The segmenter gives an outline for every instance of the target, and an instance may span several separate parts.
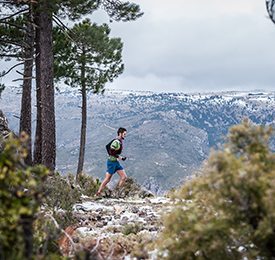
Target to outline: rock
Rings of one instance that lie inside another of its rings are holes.
[[[77,236],[75,236],[72,238],[74,243],[79,243],[79,237]]]
[[[121,219],[120,224],[120,225],[124,225],[128,222],[129,218],[125,216]]]
[[[104,226],[108,225],[108,221],[102,221],[102,222]]]
[[[139,209],[138,208],[134,206],[134,207],[131,208],[132,213],[138,213]]]
[[[97,222],[95,226],[99,228],[102,228],[104,226],[103,222]]]
[[[107,217],[109,216],[105,217],[106,222],[107,221],[111,221],[112,219],[112,217]]]
[[[162,193],[161,192],[161,185],[157,180],[157,179],[153,177],[149,177],[149,178],[145,180],[142,186],[143,187],[147,190],[150,190],[156,194]]]
[[[148,222],[151,221],[151,217],[150,216],[146,216],[144,219],[144,221]]]
[[[150,197],[154,197],[154,194],[151,192],[147,190],[141,190],[138,194],[139,197],[143,199],[146,198]]]
[[[114,219],[120,219],[121,217],[122,216],[118,214],[114,216]]]
[[[88,217],[90,221],[96,221],[97,219],[97,217],[92,215]]]
[[[119,214],[125,211],[125,208],[117,205],[114,206],[115,214]]]
[[[152,226],[147,229],[151,232],[154,231],[158,231],[159,229],[159,227],[157,226]]]
[[[145,218],[147,215],[147,213],[143,211],[139,212],[138,216],[139,214],[139,217]]]

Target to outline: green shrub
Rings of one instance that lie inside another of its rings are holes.
[[[77,222],[77,219],[73,215],[74,205],[81,200],[81,190],[76,188],[72,188],[72,183],[69,181],[67,176],[60,176],[57,172],[54,176],[50,177],[43,183],[42,187],[43,193],[45,197],[45,212],[50,211],[53,216],[61,226],[62,228],[66,228],[68,226]]]
[[[129,175],[126,179],[122,189],[121,195],[120,196],[124,197],[128,197],[137,195],[141,190],[141,188],[140,186],[134,178],[130,176]],[[115,198],[120,191],[119,184],[119,180],[114,189],[113,190],[113,194]]]
[[[135,234],[136,236],[136,234],[144,229],[143,225],[142,225],[138,223],[133,223],[135,224],[126,224],[121,231],[124,235]]]
[[[60,238],[61,232],[59,228],[55,226],[52,219],[48,217],[45,213],[40,213],[42,214],[39,214],[34,222],[34,233],[35,251],[40,257],[43,256],[43,260],[45,256],[46,256],[55,254],[57,256],[61,256],[60,250],[57,244],[58,244],[58,239]]]
[[[23,158],[27,155],[26,151],[22,145],[26,140],[27,136],[23,136],[20,140],[10,138],[3,142],[4,149],[0,156],[0,259],[23,259],[24,257],[28,257],[32,254],[33,238],[33,222],[36,214],[39,210],[39,207],[42,203],[42,192],[36,186],[45,179],[49,172],[46,168],[38,165],[34,167],[28,167],[25,171],[22,167]]]
[[[58,210],[72,211],[75,203],[80,201],[81,195],[81,191],[78,189],[73,189],[64,176],[61,176],[57,174],[53,177],[49,177],[46,182],[43,183],[43,192],[45,196],[46,200],[46,205],[52,209],[53,211]]]
[[[87,173],[83,173],[83,172],[78,175],[77,184],[79,184],[79,185],[81,189],[82,194],[88,196],[94,195],[98,190],[101,184],[98,178],[95,181],[93,175],[88,175]]]
[[[224,146],[210,154],[209,158],[202,171],[203,175],[194,179],[183,185],[181,189],[175,193],[174,199],[175,205],[170,213],[165,216],[165,228],[158,242],[160,252],[159,259],[223,259],[275,259],[275,154],[269,150],[269,139],[273,132],[272,127],[255,126],[244,119],[243,124],[231,127]]]

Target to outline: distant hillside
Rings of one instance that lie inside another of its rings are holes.
[[[123,153],[129,160],[122,162],[127,174],[132,176],[141,184],[159,194],[182,183],[187,176],[200,167],[202,162],[208,155],[211,147],[222,141],[221,136],[226,135],[230,126],[241,122],[243,118],[247,118],[258,124],[275,124],[274,112],[275,108],[275,93],[239,92],[210,93],[204,94],[162,93],[107,90],[104,95],[88,94],[88,113],[87,140],[84,169],[86,172],[102,179],[105,177],[106,165],[106,155],[105,146],[116,134],[117,127],[123,126],[128,130]],[[59,93],[56,93],[56,101],[57,165],[56,169],[63,174],[69,171],[75,173],[77,168],[79,146],[81,115],[81,95],[74,89],[65,89]],[[0,101],[0,107],[9,119],[11,129],[18,131],[18,119],[12,115],[20,115],[20,101],[19,88],[12,87],[5,90]],[[272,139],[272,150],[275,143]],[[35,106],[33,110],[35,120]]]

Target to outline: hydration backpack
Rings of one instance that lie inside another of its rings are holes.
[[[114,139],[106,145],[106,149],[109,156],[110,155],[110,151],[111,145],[114,140],[118,140],[120,143],[120,148],[116,150],[115,150],[114,154],[117,155],[121,154],[122,150],[123,146],[122,148],[122,142],[118,139],[116,138]]]

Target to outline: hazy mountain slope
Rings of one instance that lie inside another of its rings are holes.
[[[88,94],[88,110],[87,139],[84,170],[97,177],[104,178],[106,169],[106,155],[105,146],[111,139],[115,137],[117,128],[121,126],[126,127],[128,131],[124,146],[123,154],[129,159],[122,163],[125,168],[127,174],[132,176],[148,188],[160,194],[164,191],[181,184],[185,177],[201,166],[201,162],[207,157],[211,146],[222,141],[221,136],[227,134],[228,129],[231,125],[240,123],[243,117],[249,118],[258,124],[274,124],[275,93],[247,93],[235,92],[200,94],[164,93],[157,94],[150,92],[118,91],[107,90],[104,95]],[[70,171],[75,173],[77,167],[79,146],[81,117],[81,96],[77,91],[70,89],[65,89],[59,93],[56,93],[57,159],[57,170],[64,174]],[[0,101],[0,106],[10,121],[10,129],[18,130],[18,119],[14,118],[13,114],[19,115],[20,95],[15,94],[18,89],[12,88],[5,90]]]

